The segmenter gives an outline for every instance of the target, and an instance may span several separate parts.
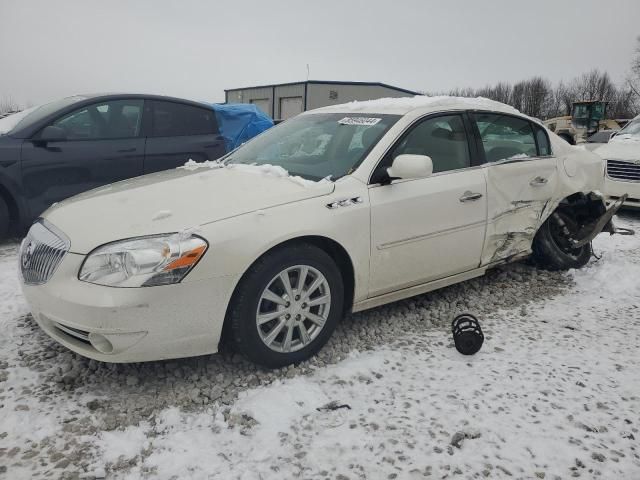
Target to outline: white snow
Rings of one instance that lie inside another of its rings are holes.
[[[254,164],[234,164],[233,163],[225,165],[225,168],[243,172],[281,178],[285,178],[303,187],[310,187],[329,182],[328,178],[325,178],[318,181],[307,180],[299,176],[290,175],[288,171],[282,167],[269,164],[256,165]]]
[[[458,108],[483,109],[514,113],[521,113],[516,109],[508,105],[482,97],[471,98],[465,97],[443,96],[431,96],[417,95],[413,97],[386,98],[364,101],[354,101],[339,105],[327,107],[318,110],[318,111],[361,112],[382,112],[388,110],[407,112],[417,108],[426,108],[435,109],[439,108],[454,109]]]
[[[156,221],[168,218],[172,216],[172,211],[170,210],[160,210],[153,215],[151,221]]]
[[[19,112],[12,114],[0,119],[0,135],[5,134],[9,132],[24,118],[30,113],[39,107],[35,105],[34,107],[28,108]]]
[[[196,170],[202,168],[207,168],[211,169],[222,168],[223,164],[217,160],[212,161],[206,160],[203,162],[197,162],[190,158],[185,164],[177,168],[191,171]]]

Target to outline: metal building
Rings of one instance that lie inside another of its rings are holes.
[[[382,83],[325,81],[310,80],[301,82],[258,86],[225,90],[225,102],[230,103],[252,103],[274,119],[285,120],[304,111],[326,106],[339,104],[356,100],[367,100],[388,97],[402,97],[418,95],[420,93]]]

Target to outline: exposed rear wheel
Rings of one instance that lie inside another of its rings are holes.
[[[572,247],[571,238],[580,231],[580,226],[569,212],[556,210],[543,224],[535,236],[532,247],[534,260],[542,267],[551,270],[564,270],[583,267],[587,264],[591,256],[591,247],[590,242],[578,248]]]
[[[8,206],[2,197],[0,197],[0,239],[4,239],[8,235],[9,229],[10,214]]]
[[[253,362],[272,368],[276,368],[306,360],[313,355],[327,342],[341,317],[343,309],[344,289],[341,273],[330,256],[320,249],[311,245],[301,244],[280,249],[266,255],[255,263],[242,280],[233,298],[227,321],[231,323],[234,343],[240,352]]]

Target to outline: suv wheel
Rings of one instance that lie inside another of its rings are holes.
[[[558,210],[551,215],[542,225],[535,237],[532,245],[533,257],[537,264],[544,268],[552,270],[566,270],[574,268],[581,268],[587,264],[591,256],[591,247],[590,242],[577,249],[571,245],[566,232],[573,234],[579,232],[579,225],[569,213]]]
[[[341,317],[343,311],[344,291],[342,275],[331,257],[321,249],[311,245],[301,244],[277,250],[266,255],[255,263],[241,281],[233,298],[228,316],[236,348],[251,361],[272,368],[276,368],[300,362],[312,356],[327,342]]]
[[[8,206],[2,197],[0,197],[0,240],[5,238],[7,236],[9,229],[10,214]]]

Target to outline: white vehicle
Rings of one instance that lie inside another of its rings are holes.
[[[305,360],[321,348],[346,312],[363,310],[483,275],[489,268],[532,255],[542,265],[552,269],[577,268],[589,262],[591,239],[604,228],[613,232],[610,219],[617,206],[607,211],[601,196],[604,168],[598,156],[569,145],[538,123],[505,105],[488,100],[444,97],[416,97],[345,104],[307,112],[268,131],[226,156],[223,163],[208,162],[129,180],[82,194],[51,207],[32,227],[21,248],[20,258],[24,293],[40,326],[58,342],[85,356],[107,362],[134,362],[216,353],[222,335],[250,360],[273,368]]]
[[[628,124],[607,143],[594,151],[606,161],[606,175],[604,187],[604,192],[608,201],[616,201],[627,193],[628,197],[624,203],[624,207],[640,208],[640,115]]]

